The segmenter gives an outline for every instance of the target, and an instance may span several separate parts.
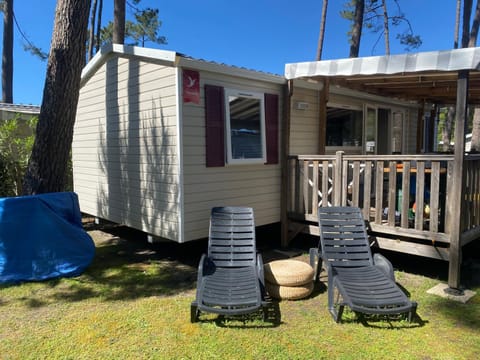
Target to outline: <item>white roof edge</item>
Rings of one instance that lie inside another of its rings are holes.
[[[305,77],[322,76],[345,76],[382,74],[386,75],[400,73],[410,73],[428,71],[449,71],[472,70],[480,70],[480,47],[474,48],[466,48],[443,51],[437,51],[384,56],[379,56],[318,61],[308,62],[290,63],[285,65],[285,75],[286,79],[293,79]]]
[[[25,104],[21,104],[3,103],[0,102],[0,111],[19,113],[35,115],[39,115],[41,109],[40,105]]]
[[[174,65],[176,60],[177,53],[173,51],[139,47],[119,44],[111,44],[111,43],[101,47],[101,48],[82,70],[81,77],[82,81],[87,78],[104,62],[105,58],[113,54],[117,54],[125,56],[134,56],[146,58],[159,61],[163,61]]]
[[[383,103],[388,104],[405,107],[415,108],[419,108],[421,106],[417,103],[395,98],[381,96],[381,95],[372,94],[365,92],[357,90],[350,89],[345,87],[331,86],[329,89],[330,93],[340,95],[353,97],[364,100],[377,103]]]
[[[223,64],[185,57],[173,51],[138,47],[116,44],[107,44],[101,48],[97,54],[92,58],[84,68],[81,77],[83,83],[99,66],[105,62],[105,59],[113,54],[117,54],[121,56],[133,56],[151,60],[164,62],[172,66],[186,67],[194,69],[207,71],[263,81],[280,84],[286,83],[286,79],[281,75],[277,75]]]
[[[186,57],[179,57],[177,64],[178,66],[183,67],[223,74],[256,80],[257,80],[280,84],[285,84],[286,80],[284,76],[272,74],[264,72],[233,66],[211,62],[203,60],[199,60]]]

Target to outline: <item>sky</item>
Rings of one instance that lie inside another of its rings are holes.
[[[243,0],[239,1],[217,0],[141,0],[139,7],[158,8],[162,26],[158,34],[166,37],[168,44],[147,46],[174,51],[196,58],[282,75],[286,63],[313,61],[316,55],[322,4],[322,0]],[[421,36],[423,43],[417,51],[447,50],[453,48],[456,0],[399,0],[403,12],[409,20],[415,34]],[[14,37],[14,78],[13,99],[15,103],[41,105],[47,63],[23,51],[25,42],[16,27]],[[31,42],[48,52],[53,26],[56,0],[14,0],[14,11],[18,25]],[[339,15],[345,0],[330,0],[328,10],[322,59],[348,58],[349,48],[347,34],[350,24]],[[360,56],[384,55],[383,37],[378,42],[378,35],[364,30],[361,41]],[[406,28],[402,25],[396,30],[391,28],[391,54],[405,53],[405,49],[394,37]],[[103,24],[113,18],[113,0],[104,0]],[[132,18],[133,11],[127,6],[127,18]],[[0,26],[0,33],[3,38],[3,26]],[[390,13],[395,12],[392,6]]]

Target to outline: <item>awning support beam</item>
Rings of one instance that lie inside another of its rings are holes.
[[[451,289],[460,289],[460,270],[462,259],[462,249],[460,241],[461,233],[463,228],[461,211],[464,193],[463,170],[464,163],[465,135],[467,113],[467,109],[469,77],[469,71],[463,70],[458,72],[457,89],[457,100],[456,107],[454,161],[452,195],[451,199],[447,207],[449,223],[448,225],[451,235],[451,239],[449,252],[450,256],[449,263],[448,284]]]

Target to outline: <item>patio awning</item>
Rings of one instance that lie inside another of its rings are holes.
[[[381,56],[307,62],[287,64],[285,68],[285,75],[287,79],[314,78],[328,78],[331,85],[336,85],[369,93],[408,100],[421,101],[435,103],[454,104],[456,100],[456,92],[458,72],[463,70],[470,71],[469,98],[469,103],[480,103],[480,48],[464,48],[454,50],[404,54],[400,55]]]

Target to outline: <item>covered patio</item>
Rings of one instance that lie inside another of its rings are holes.
[[[446,51],[286,64],[285,74],[288,81],[288,95],[284,134],[284,158],[282,192],[282,243],[285,247],[299,232],[317,234],[317,206],[345,205],[362,207],[364,217],[369,223],[373,241],[380,248],[449,261],[448,285],[452,289],[461,289],[460,274],[463,246],[480,237],[480,154],[465,153],[465,132],[469,105],[480,105],[480,47]],[[416,151],[392,151],[378,155],[364,131],[360,154],[350,154],[340,151],[330,154],[326,154],[327,136],[327,106],[331,88],[351,89],[375,96],[386,97],[416,105],[418,110],[415,128],[404,130],[416,139]],[[319,103],[318,110],[318,153],[312,154],[291,153],[291,125],[294,102],[294,82],[300,79],[317,86]],[[434,153],[424,139],[433,138],[433,127],[424,126],[425,109],[451,105],[456,107],[454,154]]]

